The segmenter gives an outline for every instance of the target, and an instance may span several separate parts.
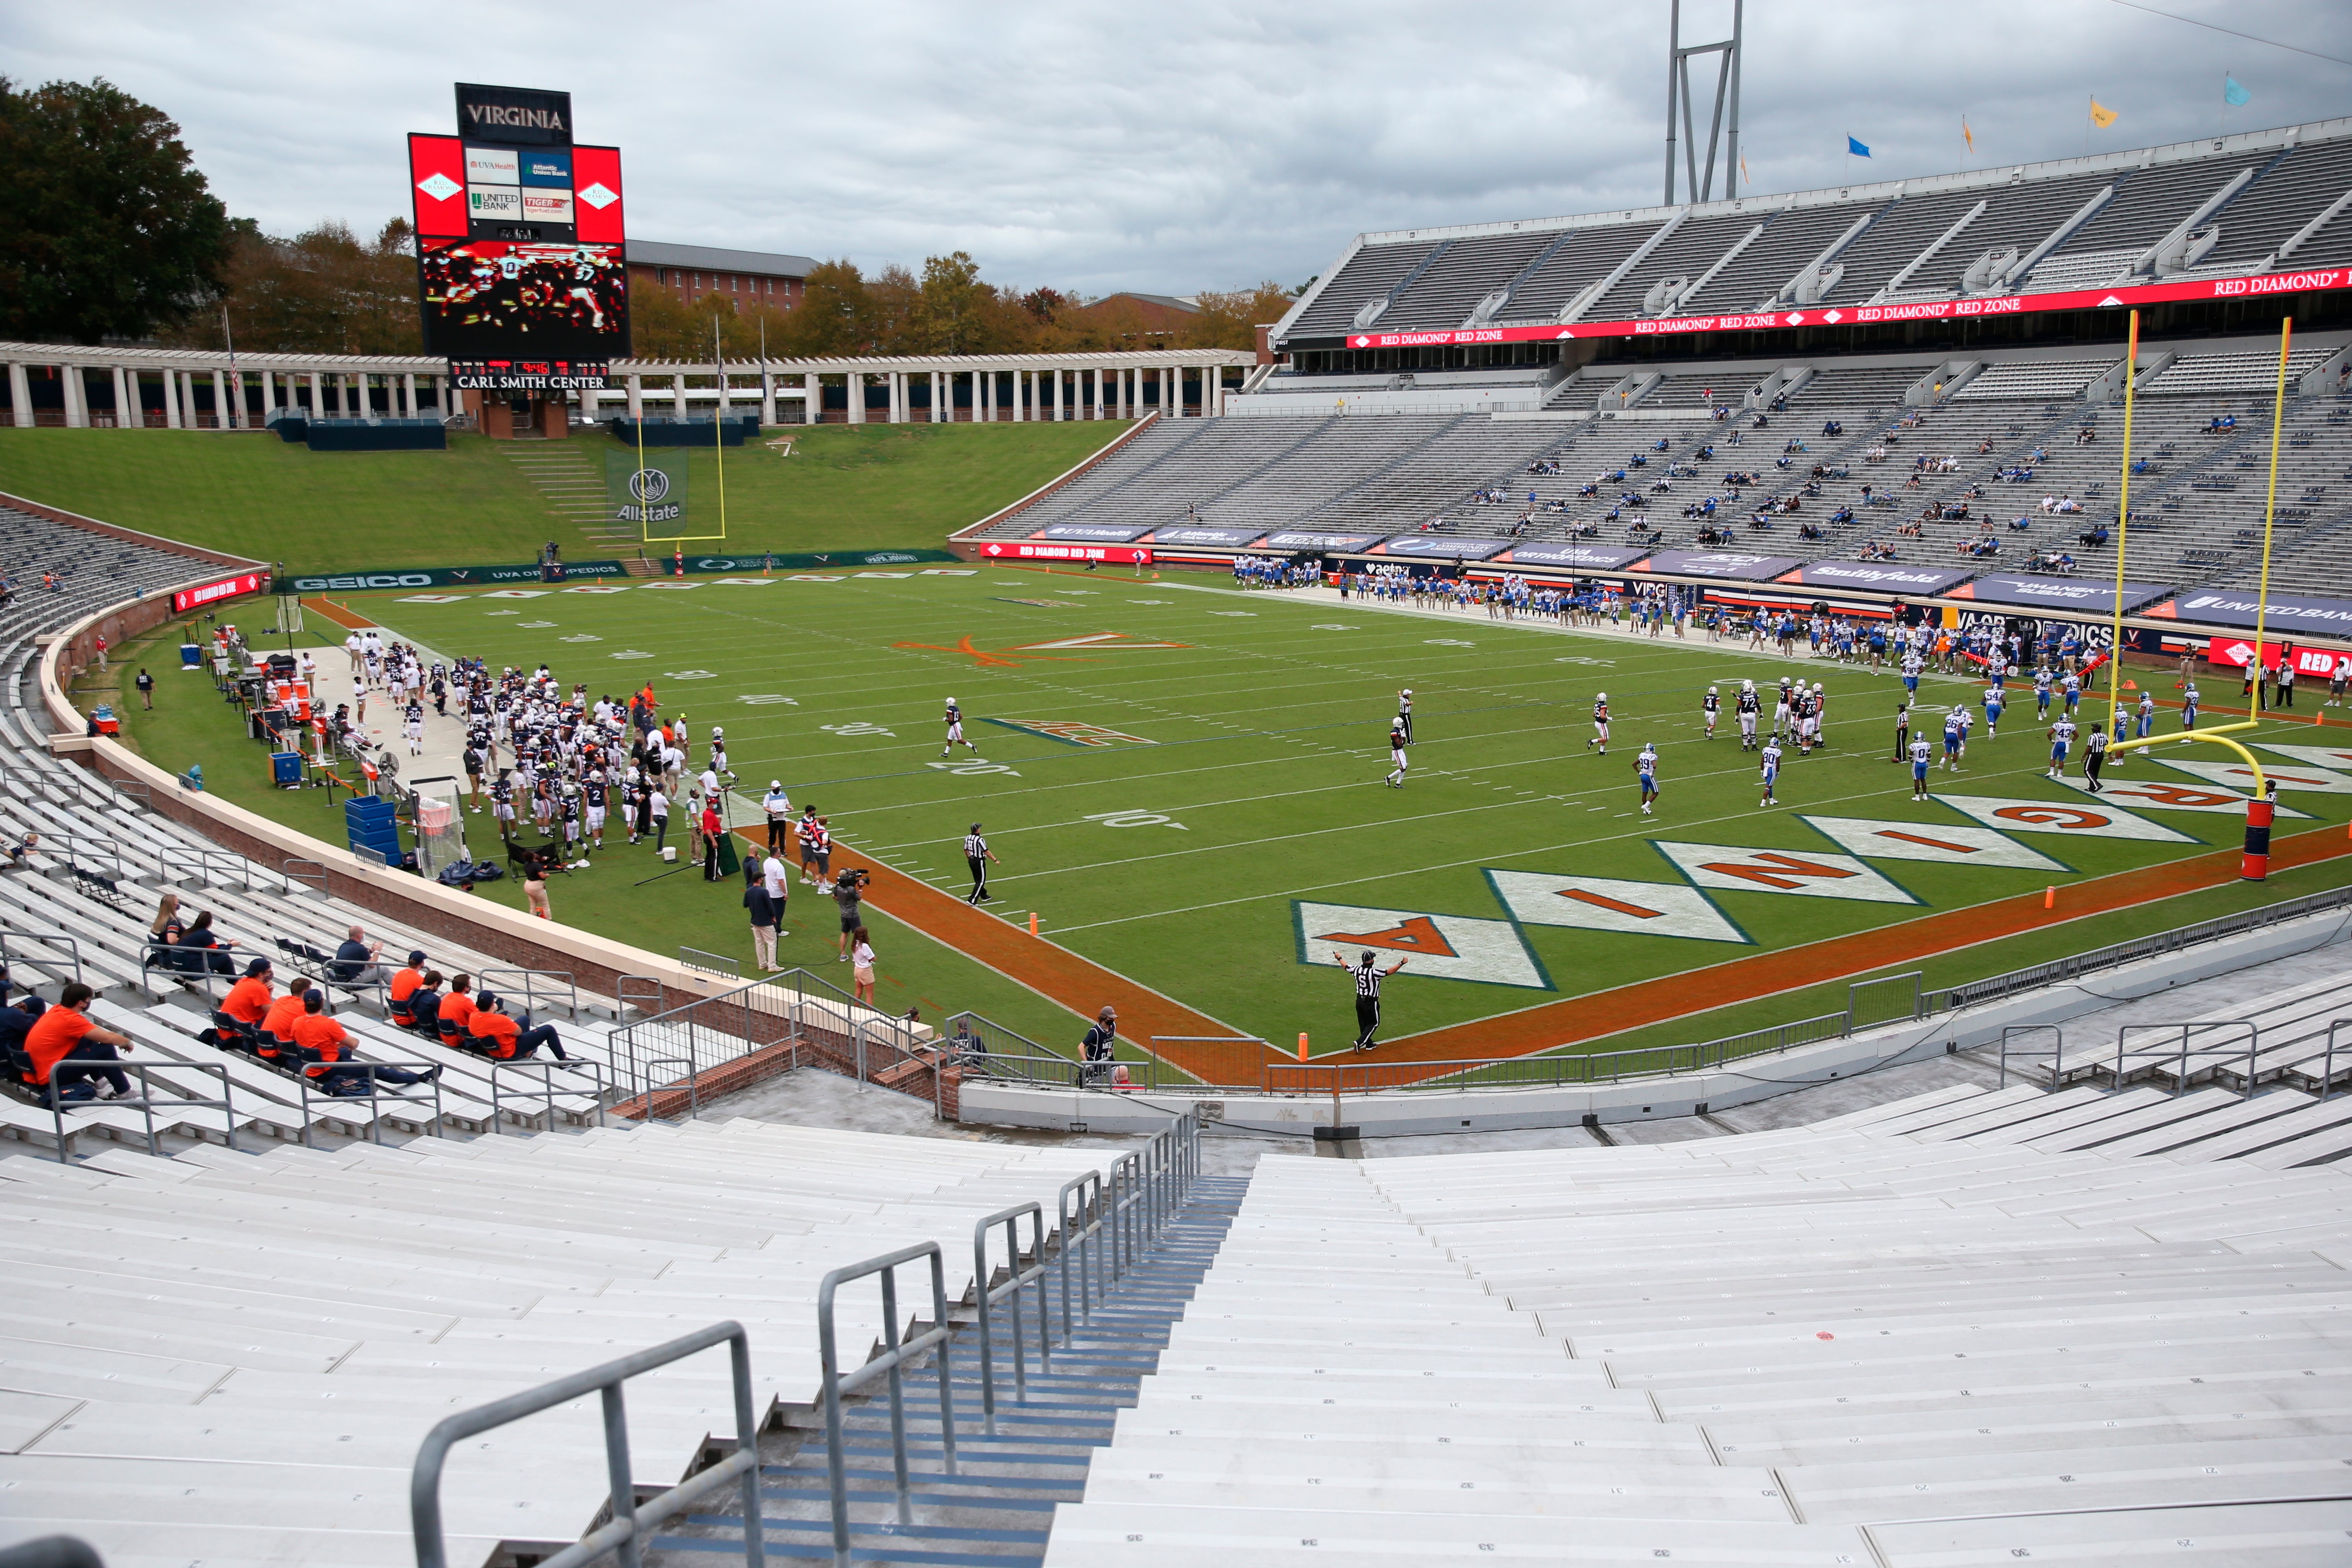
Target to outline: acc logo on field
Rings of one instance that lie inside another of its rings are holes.
[[[1855,856],[1957,865],[1983,865],[2059,872],[2072,870],[2063,864],[1986,828],[1910,822],[1805,816],[1800,818]]]
[[[1747,944],[1751,940],[1698,891],[1687,886],[1562,874],[1489,869],[1486,873],[1499,900],[1521,923]]]
[[[1404,974],[1550,990],[1549,976],[1512,921],[1419,911],[1293,901],[1298,963],[1327,967],[1351,967],[1363,951],[1370,950],[1383,971],[1402,957],[1410,957]]]
[[[2191,837],[2107,805],[2103,797],[2097,805],[2040,800],[1938,794],[1933,799],[1995,828],[2011,832],[2034,832],[2174,843],[2198,842]],[[2116,786],[2111,782],[2107,794],[2116,793]]]
[[[1919,903],[1912,895],[1858,859],[1847,855],[1654,841],[1653,845],[1695,885],[1706,888],[1906,905]]]
[[[657,503],[667,497],[671,483],[670,476],[665,471],[657,468],[639,468],[632,471],[627,481],[627,488],[633,499],[643,504]]]

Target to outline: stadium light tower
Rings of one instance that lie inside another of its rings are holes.
[[[1735,195],[1738,166],[1738,153],[1743,0],[1733,0],[1730,37],[1717,42],[1685,47],[1680,43],[1680,0],[1672,0],[1670,10],[1670,48],[1666,127],[1664,204],[1675,204],[1677,120],[1679,112],[1686,186],[1693,203],[1712,200],[1718,146],[1722,149],[1725,199]],[[1693,57],[1719,54],[1718,71],[1703,172],[1698,161],[1692,120],[1692,93],[1689,63]]]

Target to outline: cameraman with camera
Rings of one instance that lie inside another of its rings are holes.
[[[861,910],[862,890],[869,879],[869,873],[860,868],[843,870],[835,879],[831,891],[840,910],[839,962],[848,962],[851,940],[863,924]]]

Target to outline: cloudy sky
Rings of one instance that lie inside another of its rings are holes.
[[[121,3],[58,5],[0,5],[0,70],[19,81],[102,76],[173,114],[230,210],[287,233],[331,216],[365,229],[407,209],[402,133],[454,128],[453,79],[571,90],[580,139],[622,146],[636,237],[851,258],[868,268],[963,247],[999,282],[1171,292],[1305,281],[1358,231],[1654,204],[1661,197],[1666,0],[1584,0],[1109,6],[943,4],[731,5],[483,0],[451,8]],[[2352,115],[2351,6],[2336,0],[2158,0],[2156,8],[2316,52],[2302,54],[2104,0],[1748,1],[1742,138],[1754,188],[1768,192],[2061,157],[2084,152],[2090,95],[2121,116],[2086,145],[2110,151],[2210,135],[2223,128],[2225,69],[2252,94],[2229,130]],[[1685,0],[1685,41],[1708,41],[1727,29],[1730,0]],[[1846,173],[1849,133],[1874,153]]]

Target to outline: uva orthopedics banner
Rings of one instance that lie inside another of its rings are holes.
[[[2084,309],[2136,307],[2165,302],[2227,300],[2352,288],[2352,268],[2331,268],[2245,277],[2184,280],[2116,288],[1875,304],[1836,304],[1771,310],[1597,322],[1554,323],[1442,331],[1348,333],[1346,346],[1365,349],[1518,342],[1877,323],[1968,320]]]

